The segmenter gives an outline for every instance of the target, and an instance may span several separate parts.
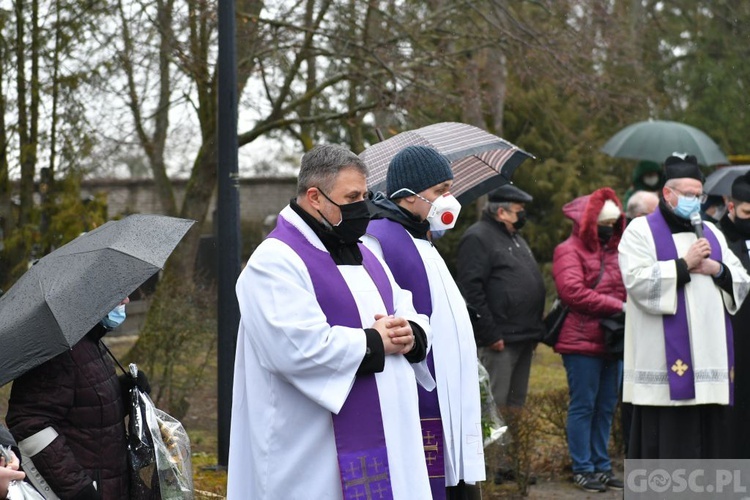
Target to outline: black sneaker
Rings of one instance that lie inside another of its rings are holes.
[[[608,488],[614,490],[624,490],[624,483],[613,475],[612,471],[605,471],[603,472],[596,473],[596,479]]]
[[[580,473],[574,474],[573,479],[574,484],[580,488],[585,491],[592,492],[606,492],[606,486],[599,481],[596,475],[592,472],[587,473]]]

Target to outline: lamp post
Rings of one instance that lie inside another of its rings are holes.
[[[235,292],[235,284],[240,271],[240,241],[238,173],[237,106],[238,99],[235,39],[235,0],[218,0],[218,135],[217,139],[218,161],[217,229],[218,287],[218,430],[218,466],[226,467],[228,462],[234,359],[240,314]]]

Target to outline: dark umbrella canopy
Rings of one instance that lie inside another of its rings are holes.
[[[718,169],[707,177],[704,186],[704,192],[709,195],[726,196],[731,196],[731,190],[732,184],[736,178],[750,171],[750,165],[739,165],[724,167]]]
[[[461,204],[466,204],[496,188],[509,182],[514,171],[525,159],[534,157],[507,141],[476,127],[467,124],[452,122],[444,122],[401,133],[367,148],[359,155],[368,167],[368,187],[374,191],[385,191],[386,176],[391,159],[406,146],[420,145],[434,148],[450,161],[454,177],[454,182],[451,191]]]
[[[706,166],[724,164],[729,164],[728,160],[717,144],[704,132],[694,127],[680,122],[656,120],[648,120],[629,125],[613,135],[600,150],[613,157],[641,160],[648,160],[662,164],[666,158],[676,152],[695,155],[699,164]]]
[[[90,232],[84,234],[41,259],[26,272],[0,300],[0,386],[75,345],[81,338],[121,301],[161,268],[177,244],[195,221],[157,215],[132,215],[119,221],[111,221]]]

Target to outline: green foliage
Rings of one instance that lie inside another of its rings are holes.
[[[47,210],[51,216],[47,232],[42,235],[42,240],[45,248],[54,249],[74,239],[82,233],[94,229],[107,221],[106,195],[102,192],[91,198],[82,199],[80,191],[80,177],[69,175],[56,183],[53,198],[43,209]]]
[[[4,245],[0,257],[0,274],[3,278],[0,286],[8,287],[27,270],[29,262],[44,255],[74,239],[82,233],[93,229],[106,222],[106,196],[101,194],[89,199],[82,199],[80,193],[80,177],[72,171],[69,175],[55,183],[52,190],[46,192],[46,202],[41,205],[35,205],[32,209],[30,222],[20,227],[13,228],[3,240]]]

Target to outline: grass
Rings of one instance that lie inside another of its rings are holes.
[[[561,356],[553,351],[551,347],[540,343],[537,347],[534,355],[529,383],[529,394],[542,394],[553,390],[562,389],[567,389],[567,383],[565,371]]]

